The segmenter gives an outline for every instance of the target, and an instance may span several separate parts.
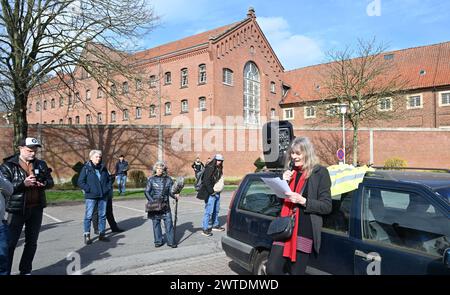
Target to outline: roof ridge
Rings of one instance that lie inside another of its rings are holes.
[[[439,46],[439,47],[447,43],[450,43],[450,41],[444,41],[446,42],[434,43],[436,44],[423,45],[394,50],[381,52],[378,54],[383,55],[394,53],[397,52],[405,51],[422,48]],[[334,63],[336,61],[328,61],[330,62],[321,63],[298,68],[283,72],[285,73],[289,73],[294,72],[298,70],[301,70],[313,67],[321,66]],[[354,60],[353,59],[361,58],[360,56],[356,57],[350,59]]]

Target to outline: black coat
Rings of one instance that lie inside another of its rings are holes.
[[[331,186],[331,182],[328,169],[320,165],[316,165],[307,181],[307,200],[304,212],[310,214],[312,226],[313,234],[314,250],[319,253],[321,242],[321,231],[323,222],[322,215],[328,214],[332,211]]]
[[[8,179],[13,185],[14,191],[6,205],[6,211],[10,213],[22,215],[25,213],[26,203],[25,193],[27,190],[36,189],[39,193],[40,207],[42,208],[46,207],[46,200],[45,189],[48,189],[54,186],[54,182],[51,175],[51,171],[48,167],[45,161],[37,159],[32,161],[34,169],[39,169],[40,173],[45,181],[45,186],[41,188],[29,188],[25,187],[24,182],[27,176],[27,172],[19,165],[19,153],[8,158],[4,158],[4,162],[0,167],[1,171],[6,179]]]
[[[202,185],[199,190],[196,198],[207,201],[210,195],[214,194],[214,186],[221,177],[222,175],[222,171],[221,169],[217,167],[215,158],[207,164],[203,173],[202,179]]]
[[[91,161],[88,161],[83,167],[80,173],[78,180],[78,186],[84,191],[85,199],[97,199],[112,196],[112,180],[108,171],[105,166],[101,163],[100,170],[100,180],[95,171],[95,169]]]
[[[166,209],[162,212],[148,212],[148,218],[161,218],[163,214],[164,214],[170,211],[170,206],[169,197],[175,198],[174,194],[173,194],[171,189],[173,185],[173,180],[168,176],[156,176],[156,175],[148,178],[146,187],[144,192],[145,196],[148,201],[153,201],[157,199],[162,199],[167,205]]]

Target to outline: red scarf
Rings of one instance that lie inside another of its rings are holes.
[[[284,243],[284,247],[283,256],[290,258],[292,262],[296,261],[297,238],[298,228],[299,214],[299,210],[296,210],[295,223],[293,231],[291,238]],[[303,172],[296,187],[295,187],[295,180],[298,173],[300,173],[302,167],[294,167],[293,174],[290,181],[289,185],[292,191],[299,193],[305,183],[306,178],[306,174],[307,173]],[[285,198],[283,204],[280,216],[284,217],[285,216],[289,216],[293,214],[293,210],[296,204],[292,203],[289,199]]]

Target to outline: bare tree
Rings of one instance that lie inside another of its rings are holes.
[[[397,70],[394,60],[385,54],[386,46],[382,44],[377,44],[375,40],[366,41],[359,39],[355,49],[348,47],[342,51],[329,52],[330,63],[326,64],[322,74],[324,87],[321,89],[326,97],[322,100],[320,108],[327,110],[326,118],[335,120],[341,117],[339,107],[344,105],[348,108],[344,118],[350,123],[353,129],[353,143],[352,148],[354,165],[358,164],[358,131],[362,123],[370,124],[401,117],[403,104],[398,101],[404,98],[403,91],[407,83]]]
[[[110,92],[110,84],[119,76],[135,76],[138,71],[130,54],[135,48],[136,40],[150,31],[156,23],[157,19],[146,0],[19,0],[11,1],[1,0],[0,27],[0,88],[4,91],[9,91],[12,95],[0,97],[2,104],[7,106],[12,114],[12,119],[14,126],[14,145],[22,137],[27,136],[27,108],[30,95],[40,87],[75,90],[80,76],[96,80],[101,88]],[[117,97],[112,92],[111,97]]]

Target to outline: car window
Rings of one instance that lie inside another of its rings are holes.
[[[436,193],[448,204],[450,204],[450,187],[445,187],[437,189],[436,188]]]
[[[432,255],[438,256],[442,256],[445,249],[450,247],[450,229],[448,217],[440,213],[428,200],[416,193],[411,192],[388,190],[366,187],[363,191],[363,209],[362,213],[363,231],[363,238],[365,239],[416,250]]]
[[[348,234],[349,230],[349,223],[351,204],[353,195],[353,191],[350,192],[333,196],[332,201],[332,212],[328,215],[324,216],[323,227],[327,229]]]
[[[259,179],[255,179],[249,181],[241,198],[238,208],[242,210],[258,213],[270,216],[278,216],[281,209],[281,201],[263,181]]]

